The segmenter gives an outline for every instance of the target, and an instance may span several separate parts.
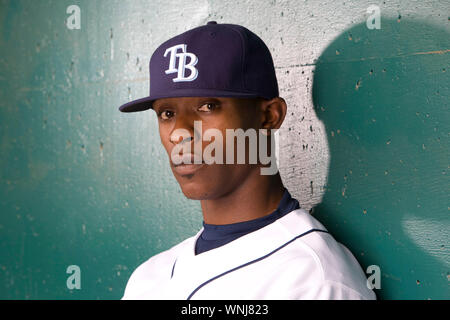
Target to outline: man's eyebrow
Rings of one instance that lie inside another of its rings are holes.
[[[157,103],[153,103],[153,107],[155,108],[170,107],[172,106],[172,104],[168,102],[161,102]]]
[[[223,102],[217,98],[213,97],[202,97],[201,99],[200,97],[199,103],[203,103],[212,102],[219,104]]]
[[[215,97],[196,97],[196,99],[192,102],[192,106],[196,106],[196,105],[208,103],[210,102],[218,104],[221,104],[223,101]],[[153,104],[153,108],[161,108],[168,107],[170,108],[175,106],[176,104],[175,102],[165,101],[155,101]]]

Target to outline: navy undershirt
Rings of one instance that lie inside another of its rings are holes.
[[[253,220],[225,225],[214,225],[203,223],[204,230],[197,240],[195,248],[195,253],[196,255],[221,246],[226,244],[244,235],[257,230],[269,224],[282,217],[293,210],[300,208],[299,202],[291,196],[286,187],[283,196],[276,210],[270,214]]]

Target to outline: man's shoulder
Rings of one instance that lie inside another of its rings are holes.
[[[146,286],[150,283],[156,284],[160,281],[164,281],[170,278],[173,266],[177,257],[181,251],[191,244],[192,240],[195,236],[188,238],[166,250],[159,253],[151,257],[136,268],[131,275],[127,283],[123,299],[131,298],[132,299],[136,292],[149,289],[150,288],[139,288],[144,285]]]
[[[190,242],[191,238],[189,238],[177,244],[166,250],[154,255],[137,267],[134,273],[138,274],[143,272],[144,273],[148,273],[148,271],[156,271],[160,270],[160,267],[173,263],[179,252],[185,248]]]
[[[367,288],[367,278],[359,263],[349,249],[334,239],[334,238],[320,222],[308,212],[302,209],[297,209],[286,219],[279,221],[285,230],[289,233],[293,243],[285,248],[291,251],[290,257],[298,257],[298,263],[305,263],[306,260],[310,262],[313,278],[311,282],[315,286],[320,283],[321,290],[332,291],[340,291],[340,294],[334,293],[335,296],[359,296],[363,299],[375,299],[373,291]]]

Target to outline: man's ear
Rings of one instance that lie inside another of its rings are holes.
[[[261,128],[270,130],[271,129],[279,129],[283,122],[286,115],[287,110],[287,106],[285,101],[282,97],[277,97],[270,100],[263,100],[261,104],[261,108],[263,116],[263,122]]]

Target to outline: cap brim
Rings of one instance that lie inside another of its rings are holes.
[[[120,112],[134,112],[143,111],[147,110],[151,108],[152,102],[155,100],[151,97],[147,97],[143,98],[128,102],[119,107]]]
[[[270,99],[270,97],[262,97],[254,93],[237,92],[216,90],[212,89],[183,89],[174,91],[170,94],[162,95],[156,95],[143,98],[132,101],[122,105],[118,108],[122,112],[135,112],[144,111],[152,108],[152,105],[155,100],[164,98],[183,97],[219,97],[242,98],[261,98]]]

